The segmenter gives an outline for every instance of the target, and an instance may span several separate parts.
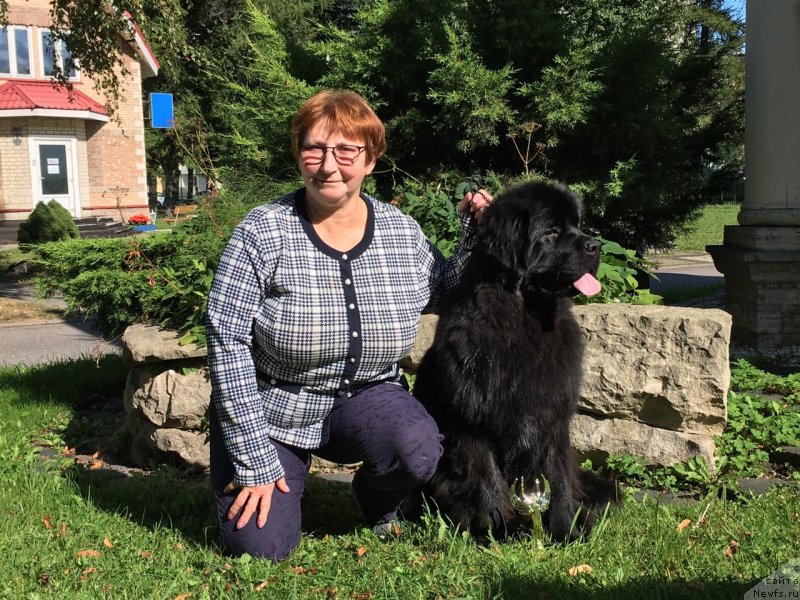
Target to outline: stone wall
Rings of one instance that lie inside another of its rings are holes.
[[[210,399],[211,388],[205,349],[192,345],[180,346],[177,333],[143,325],[135,325],[128,328],[123,335],[124,359],[129,368],[124,395],[124,404],[127,415],[124,432],[129,440],[129,455],[134,464],[148,467],[152,461],[183,463],[193,468],[204,469],[209,466],[209,447],[205,417]]]
[[[575,307],[574,311],[586,334],[586,353],[579,411],[572,423],[573,444],[580,456],[599,460],[611,453],[637,455],[649,463],[671,465],[699,454],[713,465],[715,447],[713,437],[721,433],[726,421],[726,403],[730,378],[729,355],[731,317],[721,310],[609,304]],[[208,444],[203,421],[211,393],[204,348],[177,345],[178,335],[138,324],[124,332],[125,357],[130,369],[125,395],[131,459],[146,466],[152,460],[177,459],[199,468],[208,466]],[[402,365],[413,372],[430,344],[436,328],[436,316],[424,316],[414,349]]]

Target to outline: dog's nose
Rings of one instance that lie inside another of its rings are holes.
[[[593,255],[598,253],[600,249],[600,244],[597,240],[589,238],[585,241],[584,245],[584,249],[587,254]]]

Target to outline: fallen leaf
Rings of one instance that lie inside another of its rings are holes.
[[[583,564],[573,567],[568,570],[569,575],[574,577],[580,574],[584,574],[584,573],[588,574],[592,572],[592,567],[587,564]]]
[[[184,548],[183,544],[179,542],[175,544],[175,546],[177,550],[183,550]]]
[[[50,577],[48,573],[43,573],[39,575],[38,581],[40,585],[45,586],[49,585],[50,581]]]
[[[51,530],[55,527],[52,524],[50,515],[45,515],[43,518],[43,522],[46,529]]]
[[[373,597],[373,593],[370,591],[366,591],[368,592],[358,593],[354,593],[350,596],[355,600],[369,600]]]
[[[102,589],[102,590],[104,593],[108,593],[112,590],[114,586],[111,584],[105,584]]]
[[[98,571],[95,567],[87,567],[89,568],[84,569],[82,573],[80,578],[85,581],[88,580],[89,576],[90,575]]]
[[[739,552],[740,547],[739,543],[735,540],[731,540],[728,545],[724,551],[724,555],[728,558],[732,558],[736,554]]]
[[[680,532],[684,531],[692,523],[691,519],[685,518],[687,519],[684,519],[679,523],[677,527],[677,531]]]
[[[76,552],[76,557],[98,558],[102,555],[99,551],[91,549],[80,550],[80,551]]]
[[[67,523],[62,521],[61,524],[59,534],[60,537],[65,537],[67,533]]]
[[[298,575],[304,574],[306,571],[306,569],[304,567],[300,566],[295,566],[293,569],[294,573]]]
[[[176,596],[174,600],[187,600],[192,597],[192,593],[186,593]]]
[[[256,585],[255,591],[259,592],[261,591],[271,583],[270,579],[268,579],[260,583],[257,587]]]
[[[362,546],[357,549],[356,553],[358,557],[361,557],[367,553],[367,549],[363,546]]]
[[[231,570],[234,567],[228,562],[227,562],[223,564],[223,569],[227,571]]]
[[[113,548],[113,544],[112,543],[108,537],[104,537],[103,541],[103,545],[108,548]]]
[[[141,551],[140,553],[140,557],[146,559],[148,559],[152,557],[152,554],[148,551]]]

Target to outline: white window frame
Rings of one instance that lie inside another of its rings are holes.
[[[45,55],[44,57],[45,47],[44,34],[55,35],[52,29],[40,28],[38,37],[39,55],[39,72],[41,78],[46,79],[55,80],[54,76],[45,74]],[[59,43],[53,47],[54,55],[54,60],[59,64],[63,71],[64,65],[63,57],[61,51],[61,44]],[[76,74],[74,77],[70,77],[66,80],[72,82],[77,82],[81,80],[81,74],[79,61],[74,58],[74,63]]]
[[[33,79],[35,75],[34,55],[33,38],[31,28],[26,26],[9,25],[4,28],[7,33],[9,61],[9,73],[0,72],[0,76],[12,78]],[[22,30],[26,31],[28,44],[28,50],[29,74],[17,74],[16,30]]]

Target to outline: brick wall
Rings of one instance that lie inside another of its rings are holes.
[[[129,74],[123,83],[122,98],[114,116],[108,123],[86,122],[89,175],[89,202],[83,209],[86,215],[107,215],[119,217],[119,206],[126,218],[136,213],[147,212],[147,191],[144,134],[143,99],[141,84],[141,67],[133,51],[128,44],[120,42],[120,51]],[[105,99],[96,90],[82,89],[84,93],[103,103]]]

